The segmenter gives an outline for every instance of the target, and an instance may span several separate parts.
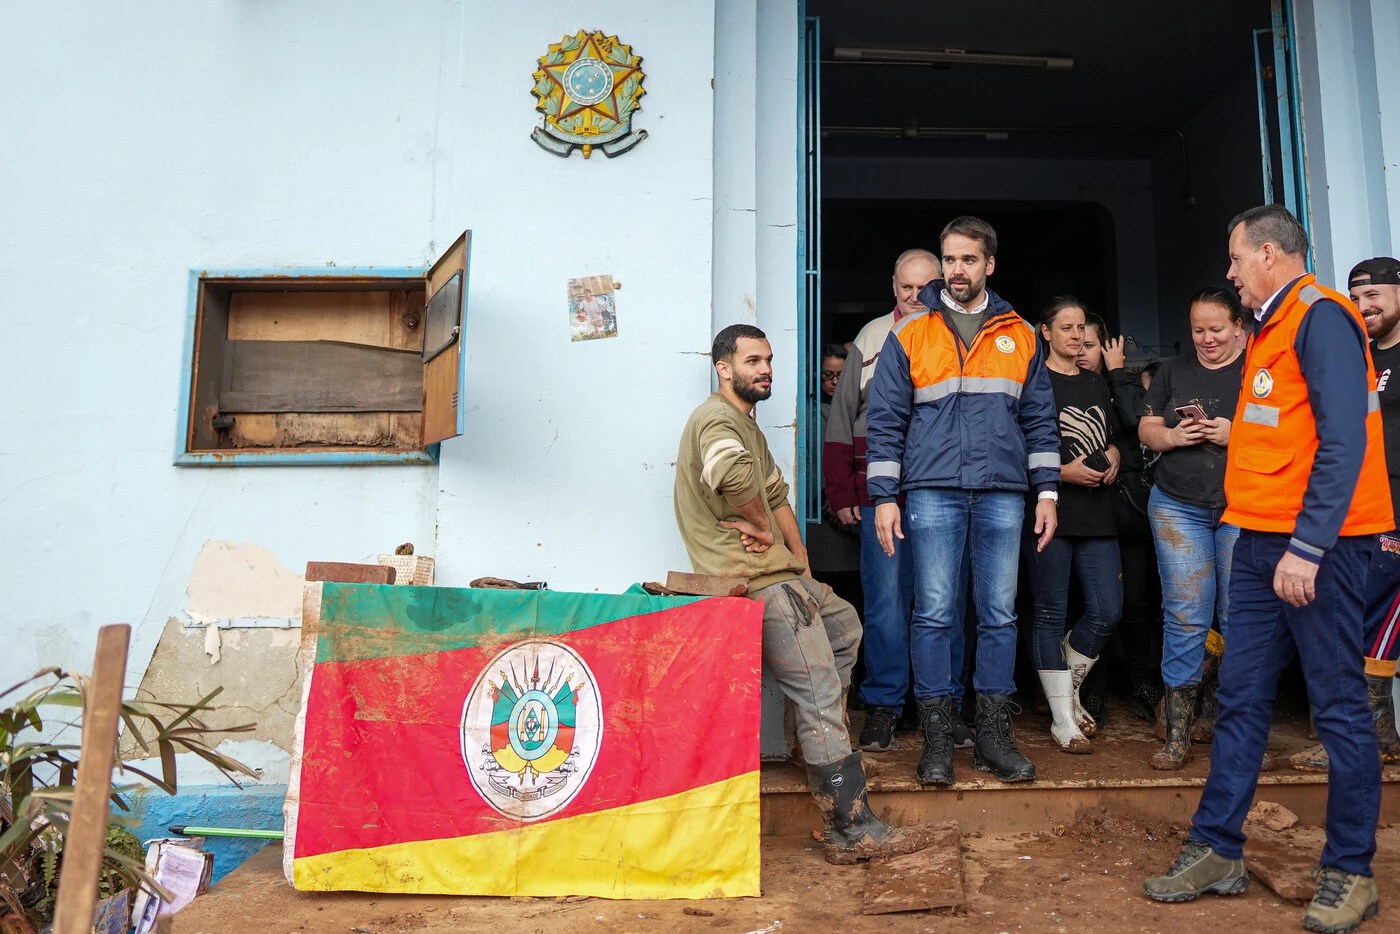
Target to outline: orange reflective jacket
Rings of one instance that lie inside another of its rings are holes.
[[[1243,371],[1243,384],[1230,434],[1225,482],[1228,506],[1222,520],[1255,531],[1292,533],[1306,492],[1319,442],[1313,412],[1295,348],[1299,328],[1313,303],[1326,298],[1338,303],[1354,321],[1365,344],[1365,327],[1359,311],[1347,297],[1317,284],[1312,275],[1306,275],[1291,287],[1259,332],[1250,339]],[[1366,421],[1366,449],[1358,481],[1340,535],[1349,536],[1388,532],[1394,525],[1374,369],[1368,351],[1365,355],[1369,393]]]

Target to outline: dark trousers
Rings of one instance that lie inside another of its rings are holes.
[[[1367,570],[1377,543],[1374,536],[1342,537],[1323,559],[1316,578],[1316,599],[1304,608],[1290,607],[1273,592],[1274,570],[1287,548],[1288,535],[1244,530],[1235,545],[1229,585],[1229,635],[1220,673],[1220,715],[1216,723],[1209,775],[1193,823],[1193,834],[1226,858],[1241,858],[1245,837],[1241,829],[1252,799],[1267,742],[1278,677],[1299,651],[1315,727],[1331,762],[1322,864],[1370,877],[1380,799],[1380,763],[1376,734],[1368,707],[1363,664],[1363,615]]]

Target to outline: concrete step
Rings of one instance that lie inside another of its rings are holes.
[[[1025,712],[1015,720],[1017,746],[1037,765],[1037,781],[1008,785],[972,768],[972,750],[955,751],[955,784],[947,788],[922,787],[913,780],[922,739],[918,733],[896,733],[896,748],[888,753],[865,754],[880,764],[880,773],[869,782],[872,807],[890,823],[957,820],[966,832],[1037,832],[1072,823],[1090,810],[1109,807],[1185,825],[1190,822],[1208,771],[1211,745],[1194,745],[1192,760],[1180,771],[1162,772],[1151,769],[1149,759],[1162,745],[1151,734],[1150,725],[1132,716],[1126,706],[1113,705],[1089,756],[1060,753],[1049,737],[1049,717]],[[1275,801],[1295,812],[1303,825],[1320,825],[1324,822],[1328,776],[1296,772],[1287,765],[1288,756],[1313,744],[1307,735],[1308,720],[1296,718],[1278,718],[1271,733],[1269,749],[1279,763],[1279,770],[1261,775],[1255,800]],[[805,770],[787,762],[768,762],[762,767],[762,825],[764,835],[801,834],[820,824],[806,787]],[[1383,770],[1381,823],[1400,820],[1400,767],[1388,766]],[[860,729],[860,713],[852,712],[853,732]]]

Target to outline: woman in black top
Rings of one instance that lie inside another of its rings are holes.
[[[1151,486],[1138,433],[1139,414],[1146,390],[1139,373],[1126,369],[1126,337],[1110,338],[1105,322],[1097,315],[1089,314],[1079,365],[1105,377],[1112,397],[1122,463],[1115,486],[1114,506],[1123,579],[1123,611],[1117,633],[1131,688],[1132,708],[1137,715],[1151,723],[1162,695],[1160,676],[1162,627],[1161,590],[1151,528],[1146,517]],[[1082,701],[1090,715],[1101,721],[1106,682],[1104,665],[1098,665],[1081,691]]]
[[[1054,298],[1041,317],[1040,333],[1049,345],[1047,364],[1057,407],[1061,441],[1061,467],[1057,532],[1041,552],[1028,545],[1034,606],[1032,657],[1052,712],[1052,737],[1062,752],[1091,753],[1088,737],[1097,727],[1079,702],[1079,687],[1116,626],[1121,612],[1122,588],[1112,489],[1121,461],[1108,386],[1098,374],[1080,368],[1077,363],[1085,331],[1085,312],[1081,303],[1070,295]],[[1085,612],[1066,636],[1065,629],[1071,570],[1078,579],[1085,598]]]
[[[1226,630],[1230,563],[1239,528],[1221,521],[1225,508],[1224,477],[1227,445],[1241,385],[1244,346],[1243,311],[1233,290],[1212,287],[1199,290],[1188,305],[1194,351],[1166,360],[1145,395],[1138,433],[1146,447],[1161,453],[1155,469],[1155,485],[1149,500],[1149,517],[1154,533],[1163,592],[1164,623],[1161,671],[1165,687],[1165,747],[1150,760],[1154,769],[1179,769],[1190,757],[1191,728],[1213,618]]]

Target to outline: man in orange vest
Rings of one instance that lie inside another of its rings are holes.
[[[1305,929],[1336,934],[1353,930],[1380,910],[1371,868],[1380,798],[1380,763],[1362,663],[1364,591],[1377,534],[1394,526],[1376,384],[1361,314],[1346,296],[1320,285],[1306,269],[1308,235],[1289,211],[1277,205],[1249,209],[1230,222],[1228,275],[1256,317],[1228,447],[1225,521],[1241,526],[1230,578],[1228,647],[1220,671],[1220,715],[1216,725],[1210,772],[1184,848],[1166,875],[1145,881],[1146,895],[1164,902],[1188,901],[1208,892],[1226,895],[1242,893],[1248,881],[1243,858],[1243,821],[1250,806],[1267,740],[1278,675],[1300,653],[1315,725],[1340,781],[1329,784],[1325,845],[1318,869],[1318,891],[1303,917]]]

